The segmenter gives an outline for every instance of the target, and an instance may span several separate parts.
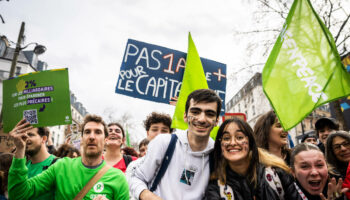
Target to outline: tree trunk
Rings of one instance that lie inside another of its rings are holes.
[[[339,121],[340,129],[347,131],[349,131],[349,128],[348,128],[343,115],[342,110],[341,112],[340,100],[337,100],[333,102],[334,110],[336,118]]]

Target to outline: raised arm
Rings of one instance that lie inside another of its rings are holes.
[[[53,184],[54,177],[52,174],[52,167],[45,171],[41,174],[30,179],[28,179],[28,170],[24,163],[26,163],[25,154],[26,142],[28,137],[26,132],[32,128],[29,123],[22,119],[9,134],[14,139],[14,143],[16,147],[15,157],[13,159],[11,167],[9,171],[8,183],[9,197],[11,199],[27,199],[41,194],[45,192],[50,190]]]

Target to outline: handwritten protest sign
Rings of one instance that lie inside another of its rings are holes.
[[[10,138],[9,134],[1,132],[3,131],[1,129],[0,132],[0,153],[4,153],[4,152],[8,153],[13,151],[12,150],[15,148],[14,142],[13,144],[13,140],[14,139]]]
[[[186,65],[186,53],[171,49],[138,41],[129,39],[127,43],[120,71],[116,88],[116,93],[156,102],[169,104],[170,98],[175,96],[179,96],[179,92],[181,87],[185,65]],[[216,91],[223,101],[223,108],[221,113],[223,114],[225,109],[226,75],[226,64],[221,63],[203,58],[201,60],[209,88]]]
[[[14,78],[3,82],[3,112],[4,132],[8,133],[23,117],[35,127],[59,125],[62,124],[71,124],[72,122],[70,106],[70,98],[68,78],[68,69],[59,69],[55,70],[51,70],[26,74]]]

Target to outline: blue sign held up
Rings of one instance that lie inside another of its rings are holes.
[[[171,49],[138,41],[129,39],[127,43],[120,71],[116,88],[116,93],[156,102],[169,104],[171,97],[179,96],[184,70],[186,63],[186,53]],[[215,90],[223,101],[223,107],[221,113],[223,116],[225,109],[226,75],[226,64],[221,63],[203,58],[201,60],[209,88]]]

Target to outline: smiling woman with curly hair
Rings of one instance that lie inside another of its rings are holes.
[[[56,156],[61,158],[66,157],[74,158],[77,157],[81,156],[81,155],[78,149],[77,149],[71,145],[67,144],[62,144],[54,154]]]

